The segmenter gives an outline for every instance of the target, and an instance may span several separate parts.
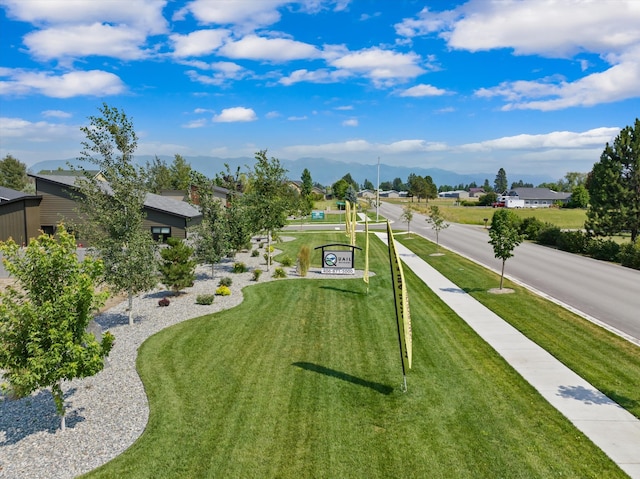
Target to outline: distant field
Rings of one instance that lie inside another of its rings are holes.
[[[423,201],[419,203],[415,202],[402,202],[392,201],[397,204],[410,204],[420,212],[425,213],[430,205],[438,205],[446,221],[467,224],[484,225],[485,217],[489,223],[496,209],[489,207],[477,207],[455,206],[453,199],[438,199],[436,200],[431,200],[428,205]],[[542,221],[551,223],[563,229],[583,229],[586,218],[586,210],[582,209],[538,208],[526,208],[522,209],[512,209],[520,218],[535,217]]]

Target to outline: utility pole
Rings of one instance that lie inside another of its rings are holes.
[[[379,222],[379,208],[380,198],[379,194],[380,180],[380,158],[378,155],[377,170],[377,178],[376,199],[376,222]]]

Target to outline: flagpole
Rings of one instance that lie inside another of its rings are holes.
[[[377,179],[376,200],[376,222],[379,222],[379,206],[380,198],[379,194],[380,182],[380,158],[378,155],[377,172]]]

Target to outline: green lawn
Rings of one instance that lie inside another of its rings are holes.
[[[408,270],[406,275],[411,298],[414,343],[414,365],[408,376],[408,393],[398,390],[402,380],[386,246],[372,237],[370,294],[366,295],[363,280],[284,280],[247,287],[243,304],[233,309],[179,324],[150,337],[140,348],[137,364],[149,398],[151,419],[143,435],[128,451],[86,477],[257,478],[358,478],[421,477],[437,478],[626,477],[623,472],[531,388],[464,323]],[[310,246],[344,241],[343,233],[300,235],[296,241],[277,246],[292,256],[304,242]]]
[[[437,250],[433,243],[412,235],[399,235],[395,238],[413,251],[461,288],[467,291],[475,298],[545,349],[609,397],[640,419],[640,351],[639,347],[540,297],[517,285],[505,280],[505,286],[515,290],[516,294],[502,295],[488,294],[488,289],[499,286],[499,276],[468,260],[449,252],[444,256],[429,256]]]
[[[548,222],[562,229],[583,229],[586,218],[586,210],[582,209],[552,208],[525,208],[521,209],[512,209],[520,218],[535,217],[544,222]],[[456,223],[484,225],[484,219],[487,217],[489,224],[495,210],[493,207],[478,207],[456,206],[451,199],[430,200],[429,205],[437,205],[447,221]],[[424,201],[420,203],[414,202],[412,205],[424,213],[428,212],[428,207]]]

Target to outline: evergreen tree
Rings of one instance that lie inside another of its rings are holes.
[[[27,187],[28,183],[27,170],[26,165],[9,154],[2,160],[0,160],[0,186],[19,191],[23,191]]]
[[[627,125],[614,140],[613,145],[607,143],[598,163],[595,164],[588,177],[587,186],[590,197],[590,204],[587,214],[586,229],[600,236],[615,235],[623,231],[629,231],[631,235],[631,242],[636,243],[640,229],[640,120],[636,119],[633,127]]]
[[[176,154],[173,162],[169,168],[171,175],[171,189],[178,190],[189,190],[191,183],[192,170],[190,165],[180,154]]]
[[[507,176],[505,170],[501,167],[498,172],[494,181],[494,189],[498,194],[502,194],[507,190],[508,186]]]
[[[168,238],[167,243],[168,247],[160,249],[161,263],[160,261],[159,271],[162,277],[162,283],[168,288],[172,290],[175,295],[179,295],[181,289],[192,286],[195,280],[195,270],[196,262],[192,258],[194,250],[178,238]]]

